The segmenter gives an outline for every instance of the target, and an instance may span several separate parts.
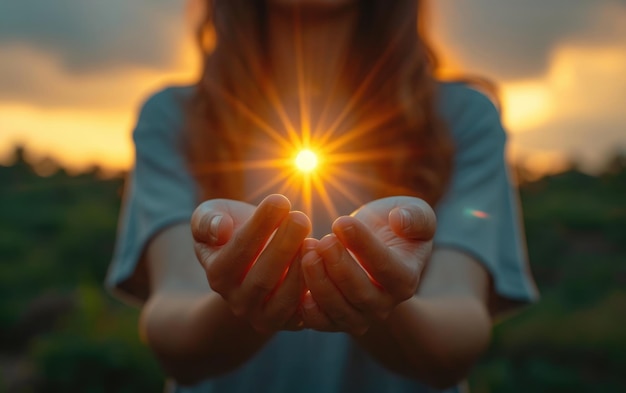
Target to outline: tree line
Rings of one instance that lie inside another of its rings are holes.
[[[122,304],[104,291],[103,282],[112,254],[123,187],[123,176],[104,177],[98,168],[79,174],[70,174],[50,159],[29,164],[23,149],[16,149],[14,163],[0,168],[0,371],[0,392],[120,392],[161,391],[165,377],[137,334],[137,310]],[[520,189],[531,266],[542,295],[541,301],[496,324],[492,346],[473,371],[470,380],[472,391],[478,393],[505,392],[581,392],[626,391],[626,273],[626,156],[619,154],[608,160],[602,173],[592,176],[581,172],[574,166],[565,172],[522,183]],[[518,167],[518,175],[524,181],[524,171]]]

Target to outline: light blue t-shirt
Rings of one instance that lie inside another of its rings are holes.
[[[453,248],[467,253],[483,264],[492,276],[495,298],[521,303],[535,300],[538,294],[529,271],[517,194],[511,183],[504,156],[506,136],[501,124],[499,112],[485,95],[461,83],[441,83],[439,87],[439,113],[448,125],[456,146],[455,167],[450,187],[436,209],[438,221],[434,247]],[[148,296],[147,276],[136,268],[146,245],[155,234],[170,225],[188,221],[198,202],[198,189],[185,161],[182,138],[184,102],[193,91],[188,87],[176,87],[166,89],[152,96],[143,106],[133,135],[136,149],[136,161],[127,183],[115,252],[106,282],[107,286],[126,298],[141,301]],[[349,335],[341,333],[325,333],[306,330],[299,332],[280,332],[250,360],[235,371],[190,388],[177,387],[176,392],[314,392],[417,393],[438,391],[388,371],[352,340]],[[262,180],[264,176],[251,176],[246,179],[247,189],[254,189],[254,181]],[[338,214],[350,214],[350,203],[339,203]],[[250,202],[257,202],[264,196],[279,190],[278,186]],[[459,386],[445,392],[459,392]]]

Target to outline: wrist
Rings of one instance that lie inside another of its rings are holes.
[[[209,308],[211,303],[216,301],[213,294],[198,295],[173,292],[161,292],[150,297],[142,310],[140,318],[140,330],[143,341],[156,353],[168,356],[182,356],[191,355],[199,349],[197,343],[197,330],[198,318],[201,313]]]
[[[234,316],[225,300],[216,292],[205,294],[162,293],[151,298],[142,311],[141,326],[146,341],[167,373],[180,382],[194,383],[210,376],[219,375],[237,368],[251,356],[268,340],[271,335],[263,335],[255,331],[248,322]]]

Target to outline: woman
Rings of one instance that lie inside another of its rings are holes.
[[[493,316],[510,306],[534,299],[537,294],[527,270],[515,196],[510,186],[503,156],[505,139],[497,111],[487,97],[463,84],[437,83],[433,75],[435,63],[422,34],[423,3],[415,0],[206,0],[207,11],[198,36],[204,56],[204,72],[196,87],[169,88],[151,97],[143,107],[135,132],[136,163],[129,182],[117,249],[107,283],[143,303],[140,328],[147,342],[181,392],[307,391],[318,392],[423,392],[438,389],[453,392],[488,344]],[[325,153],[326,163],[319,175],[289,176],[281,165],[295,147],[313,147]]]

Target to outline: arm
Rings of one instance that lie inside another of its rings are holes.
[[[166,372],[181,383],[190,384],[198,381],[204,377],[223,373],[235,368],[251,356],[265,343],[269,336],[258,333],[249,324],[234,316],[228,305],[219,294],[210,290],[204,271],[198,262],[193,250],[193,241],[189,224],[181,224],[166,229],[154,238],[148,246],[146,259],[150,276],[151,295],[141,312],[140,328],[142,335],[159,360]]]
[[[152,289],[151,295],[142,312],[141,327],[144,337],[168,373],[181,383],[190,384],[207,377],[233,370],[249,358],[278,330],[299,328],[294,316],[303,291],[303,282],[297,261],[300,244],[310,229],[310,223],[302,213],[290,212],[289,202],[283,197],[270,196],[256,208],[236,201],[217,200],[204,203],[195,212],[190,225],[183,224],[164,230],[149,243],[146,256]],[[212,226],[215,217],[222,217]],[[207,285],[207,277],[213,289]]]
[[[306,253],[302,261],[305,279],[312,295],[303,302],[303,315],[307,327],[325,331],[344,331],[352,334],[358,342],[389,368],[438,387],[450,386],[461,379],[489,341],[491,323],[486,304],[489,282],[488,275],[481,265],[462,253],[450,250],[437,250],[431,255],[432,239],[436,224],[435,215],[427,204],[417,198],[395,197],[371,202],[351,217],[342,217],[333,224],[333,234],[322,239]],[[424,268],[430,259],[431,265],[426,272]]]
[[[491,321],[486,305],[489,282],[489,275],[480,264],[465,254],[452,250],[442,249],[434,251],[428,268],[420,286],[418,294],[397,306],[387,320],[373,324],[364,336],[356,338],[358,342],[387,367],[395,371],[420,380],[440,388],[452,386],[464,378],[472,365],[486,348],[489,342],[491,329]]]

